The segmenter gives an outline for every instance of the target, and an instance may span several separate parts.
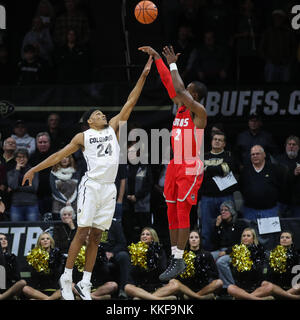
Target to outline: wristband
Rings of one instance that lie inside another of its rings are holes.
[[[172,63],[168,66],[170,67],[170,71],[177,70],[178,70],[177,67],[176,63]]]

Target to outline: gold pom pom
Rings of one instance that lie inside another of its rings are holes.
[[[139,266],[147,270],[147,257],[148,245],[145,243],[141,241],[139,241],[139,242],[135,244],[133,242],[129,247],[128,245],[129,252],[131,256],[131,263],[135,266]]]
[[[39,272],[43,272],[47,274],[50,272],[49,265],[49,252],[39,247],[36,247],[29,252],[26,258],[29,265],[30,265],[36,270]]]
[[[194,276],[195,275],[195,271],[194,262],[196,255],[193,251],[184,251],[183,258],[187,266],[184,272],[180,274],[180,277],[183,278],[190,278]]]
[[[242,244],[240,245],[235,245],[232,249],[232,251],[230,255],[232,259],[232,265],[236,268],[238,272],[250,271],[252,267],[253,263],[250,252],[246,245]]]
[[[282,245],[278,245],[276,248],[271,251],[269,261],[270,267],[276,272],[282,273],[286,272],[286,267],[287,257],[286,252],[287,254],[287,249],[283,246]]]
[[[83,272],[84,271],[85,261],[86,246],[85,245],[81,247],[80,252],[79,252],[75,261],[75,265],[77,268],[79,272]]]

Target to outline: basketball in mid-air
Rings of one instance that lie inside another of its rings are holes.
[[[149,24],[153,22],[157,17],[158,13],[158,10],[156,6],[153,2],[149,1],[140,1],[136,6],[134,11],[136,19],[141,23],[144,24]]]

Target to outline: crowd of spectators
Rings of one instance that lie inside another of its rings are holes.
[[[263,129],[263,122],[260,114],[251,114],[248,119],[248,128],[238,134],[232,145],[226,145],[226,133],[222,124],[217,124],[209,136],[204,161],[205,168],[203,184],[199,191],[197,217],[191,215],[191,229],[197,229],[191,238],[199,238],[199,242],[194,249],[196,255],[209,260],[214,271],[214,279],[205,279],[205,286],[195,286],[195,292],[215,281],[219,284],[210,292],[220,292],[222,285],[226,292],[237,298],[265,298],[273,294],[287,298],[300,294],[293,291],[284,294],[271,280],[259,283],[247,283],[248,289],[239,274],[232,271],[231,254],[233,246],[241,243],[247,246],[258,245],[256,231],[246,230],[245,220],[250,221],[265,217],[300,218],[300,141],[297,134],[288,136],[284,146],[278,146],[270,133]],[[300,48],[299,35],[292,30],[288,22],[289,9],[293,0],[268,10],[258,1],[251,0],[231,1],[166,1],[163,8],[173,8],[176,30],[169,27],[164,29],[166,39],[174,41],[175,51],[183,53],[178,62],[178,67],[185,80],[199,80],[209,84],[229,82],[233,79],[243,82],[290,82],[296,80],[300,61],[296,51]],[[37,247],[45,247],[49,254],[57,248],[65,255],[76,230],[76,210],[77,188],[86,166],[80,151],[36,175],[32,186],[21,186],[22,177],[27,170],[64,146],[68,141],[68,136],[60,127],[60,114],[50,113],[46,127],[34,136],[30,136],[26,123],[21,119],[16,122],[10,135],[3,140],[0,155],[0,221],[38,221],[53,220],[63,222],[54,228],[53,235],[45,233],[38,239]],[[160,254],[163,258],[158,268],[163,268],[168,255],[167,209],[162,195],[166,165],[133,164],[131,155],[136,153],[136,145],[130,144],[128,150],[128,158],[132,163],[120,167],[117,182],[118,195],[114,221],[98,258],[100,264],[105,262],[106,278],[101,280],[96,274],[94,299],[101,299],[105,296],[118,294],[119,298],[135,297],[140,298],[158,299],[164,297],[160,290],[152,295],[138,289],[138,278],[132,278],[128,245],[140,242],[163,243],[166,253],[160,248]],[[16,67],[16,74],[8,66],[9,53],[5,43],[0,45],[0,72],[8,72],[10,77],[1,77],[1,85],[12,84],[21,85],[51,83],[71,84],[89,81],[90,70],[89,47],[90,32],[88,19],[78,8],[75,0],[64,0],[65,12],[57,17],[50,0],[41,0],[32,22],[32,27],[26,34],[20,50],[20,60]],[[40,299],[47,298],[42,291],[49,285],[54,291],[48,297],[59,298],[55,281],[40,288],[35,284],[20,282],[16,291],[22,290],[25,296]],[[189,281],[171,282],[168,293],[196,297],[184,287]],[[263,259],[260,248],[250,252],[260,265]],[[159,290],[161,283],[149,283],[150,291]],[[262,19],[267,11],[271,19]],[[121,264],[122,273],[114,272]],[[139,276],[143,279],[143,273],[135,269]],[[245,237],[251,238],[251,242],[246,243]],[[63,257],[57,256],[57,261],[63,261]],[[231,13],[235,19],[227,19]],[[238,205],[237,196],[242,203]],[[209,253],[202,254],[202,249]],[[224,178],[227,184],[224,188]]]
[[[292,15],[291,10],[296,1],[278,1],[232,0],[228,1],[222,0],[174,0],[170,1],[164,0],[157,3],[160,14],[153,31],[160,33],[160,47],[171,43],[177,52],[182,53],[178,63],[179,69],[185,81],[202,80],[208,84],[237,83],[282,83],[299,82],[299,61],[300,33],[291,26]],[[41,0],[31,14],[32,20],[30,29],[26,31],[20,44],[18,58],[11,60],[12,54],[5,36],[0,39],[0,72],[8,75],[1,79],[1,84],[11,85],[62,84],[87,83],[93,81],[92,77],[99,64],[93,57],[94,52],[99,51],[99,43],[92,37],[101,31],[95,28],[95,23],[91,17],[92,6],[82,0],[64,0],[59,6],[56,1]],[[128,29],[129,37],[144,37],[141,29],[134,30],[134,26]],[[115,62],[116,65],[125,66],[123,59]],[[152,38],[143,40],[151,43]],[[158,37],[153,33],[153,40]],[[125,19],[135,19],[131,16]]]
[[[199,230],[201,241],[201,248],[211,254],[215,261],[219,276],[225,291],[229,288],[238,296],[242,293],[235,287],[230,287],[234,282],[234,277],[231,272],[231,249],[239,240],[243,230],[253,222],[260,218],[273,217],[298,219],[300,210],[299,199],[300,189],[299,152],[300,146],[299,137],[295,135],[288,136],[284,146],[277,146],[270,133],[262,129],[262,120],[259,114],[251,114],[248,119],[248,128],[238,134],[234,143],[230,146],[226,146],[226,134],[221,123],[213,127],[209,135],[210,145],[204,156],[204,180],[199,192],[198,208],[196,217],[191,214],[191,229]],[[58,128],[59,115],[50,113],[45,129],[32,138],[26,131],[26,123],[22,120],[17,120],[10,136],[5,139],[1,148],[0,215],[2,221],[49,221],[62,222],[51,231],[58,247],[65,256],[76,229],[76,205],[78,184],[85,169],[83,162],[72,156],[66,158],[49,170],[44,170],[35,176],[32,186],[21,186],[22,177],[27,170],[67,143],[67,136],[61,133],[59,142],[53,147],[49,132],[50,130],[55,141],[54,127]],[[122,252],[126,251],[126,247],[133,243],[138,243],[141,234],[145,228],[155,228],[168,256],[169,241],[166,221],[167,211],[162,192],[164,183],[165,165],[135,164],[140,151],[138,143],[130,142],[128,149],[128,165],[120,165],[116,183],[118,191],[117,203],[112,230],[109,230],[108,237],[115,245],[106,246],[108,262],[112,252],[114,258],[111,262],[124,264],[124,253],[120,253],[115,247],[116,234],[122,232]],[[107,281],[101,284],[99,288],[100,296],[114,296],[118,291],[112,282],[113,276],[108,276]],[[134,287],[125,288],[129,276],[127,271],[122,276],[120,297],[137,296]],[[185,287],[175,281],[169,295]],[[35,296],[36,292],[26,286],[24,295]],[[271,292],[266,286],[262,292]],[[58,298],[58,292],[53,296]],[[282,155],[279,150],[284,150]],[[114,232],[117,227],[119,231]]]

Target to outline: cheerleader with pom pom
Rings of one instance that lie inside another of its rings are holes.
[[[159,297],[153,294],[158,288],[162,287],[162,283],[159,279],[159,275],[167,268],[167,259],[166,254],[159,242],[158,236],[155,230],[149,227],[144,227],[140,236],[140,241],[137,243],[133,243],[128,247],[131,258],[131,268],[128,282],[124,288],[127,295],[136,299],[155,300],[176,299],[176,297]]]
[[[27,255],[26,259],[31,268],[31,276],[27,284],[23,289],[25,296],[31,299],[40,300],[56,300],[61,298],[61,294],[58,285],[58,280],[63,271],[63,256],[58,248],[56,248],[54,240],[48,232],[42,232],[38,238],[36,246]]]
[[[272,287],[269,285],[262,285],[263,281],[263,271],[265,260],[265,255],[263,247],[259,243],[255,230],[251,228],[244,228],[241,238],[241,244],[233,246],[230,255],[231,257],[232,273],[235,283],[228,286],[227,292],[236,299],[261,300],[272,299]]]
[[[210,252],[202,250],[200,244],[200,235],[198,231],[194,230],[190,232],[187,246],[187,250],[184,251],[183,257],[187,266],[186,270],[175,279],[171,279],[168,284],[156,291],[154,295],[162,297],[164,296],[178,294],[183,295],[184,299],[211,300],[215,298],[215,294],[222,289],[223,283],[219,278],[218,271],[213,257]]]
[[[267,281],[263,281],[263,285],[267,285],[272,286],[273,295],[278,299],[282,298],[294,300],[300,300],[300,286],[296,284],[293,288],[292,281],[295,274],[291,272],[294,266],[300,264],[300,258],[299,254],[296,250],[293,243],[293,236],[291,232],[287,231],[283,231],[280,235],[279,244],[270,252],[268,264]]]
[[[6,235],[0,232],[0,264],[3,269],[4,266],[5,274],[5,289],[1,288],[0,291],[0,300],[6,300],[10,299],[14,297],[19,297],[21,293],[23,288],[26,284],[25,280],[21,279],[18,263],[16,257],[13,253],[9,252],[8,245],[8,241]]]

